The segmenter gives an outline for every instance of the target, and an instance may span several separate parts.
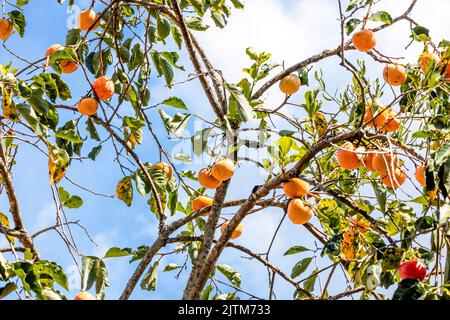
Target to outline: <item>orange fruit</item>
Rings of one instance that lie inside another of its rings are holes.
[[[98,108],[98,103],[96,99],[92,98],[84,98],[78,103],[77,107],[79,112],[84,115],[88,116],[92,116],[93,115],[97,112]]]
[[[240,237],[243,231],[243,223],[239,224],[233,232],[231,238],[230,238],[231,240]],[[228,226],[230,222],[228,221],[223,224],[222,223],[221,229],[222,234]]]
[[[421,64],[421,68],[422,72],[426,73],[428,69],[427,68],[428,63],[431,61],[435,61],[435,63],[438,63],[439,61],[436,55],[435,55],[431,53],[427,53],[422,56],[420,64]]]
[[[416,180],[423,186],[427,185],[426,184],[425,171],[425,164],[421,164],[416,168],[415,175]]]
[[[360,157],[356,151],[355,153],[355,147],[351,142],[347,142],[344,144],[338,149],[337,154],[337,160],[340,166],[345,169],[348,170],[352,170],[358,168],[362,165],[362,162]]]
[[[302,200],[297,198],[298,199],[293,199],[289,204],[287,213],[290,220],[295,224],[304,224],[311,220],[313,216],[313,210],[308,206],[304,204]]]
[[[235,169],[235,165],[233,161],[229,159],[225,159],[225,160],[220,161],[214,165],[211,171],[212,176],[217,180],[224,181],[228,180],[233,176]]]
[[[6,19],[0,19],[0,39],[5,40],[6,40],[11,36],[14,31],[12,22]]]
[[[363,162],[366,169],[367,170],[372,172],[376,171],[374,167],[373,166],[373,158],[375,154],[373,153],[369,153],[365,155]]]
[[[100,22],[98,21],[94,26],[95,21],[97,20],[98,16],[93,10],[85,10],[80,13],[80,14],[78,18],[78,22],[80,30],[88,31],[91,27],[92,25],[92,31],[93,31],[98,27]]]
[[[200,196],[193,200],[192,205],[193,210],[196,211],[202,210],[204,208],[212,206],[214,200],[211,198],[204,196]],[[209,213],[206,213],[201,216],[208,216]]]
[[[431,202],[435,202],[434,201],[436,197],[438,192],[438,188],[437,188],[433,191],[428,192],[428,196],[429,196]]]
[[[444,80],[444,81],[449,82],[450,82],[450,62],[446,67],[445,71]]]
[[[387,83],[393,86],[401,86],[406,81],[407,77],[406,69],[402,66],[397,64],[387,64],[383,72],[383,77],[386,83]]]
[[[199,184],[208,189],[216,189],[221,185],[222,181],[216,179],[212,176],[211,171],[205,168],[205,169],[200,170],[198,174],[198,180]]]
[[[403,185],[406,180],[407,177],[405,173],[401,169],[397,168],[396,168],[394,172],[394,175],[389,174],[385,175],[382,179],[382,183],[388,187],[395,189],[396,189],[400,186]]]
[[[114,93],[115,89],[114,82],[109,78],[105,76],[96,79],[93,84],[93,88],[98,99],[103,100],[109,100],[112,96]]]
[[[172,178],[173,174],[173,170],[172,166],[168,164],[163,162],[158,162],[160,163],[157,163],[150,168],[155,169],[156,169],[164,171],[167,176],[167,178],[170,180]]]
[[[77,63],[73,61],[63,61],[65,62],[61,62],[60,65],[63,73],[65,74],[69,74],[75,72],[78,68],[78,63]]]
[[[294,74],[290,74],[290,75],[285,76],[280,82],[279,86],[281,91],[287,95],[292,95],[296,93],[300,88],[301,84],[301,80],[298,76]]]
[[[74,300],[96,300],[96,299],[93,295],[88,292],[81,292],[75,296]]]
[[[284,185],[283,189],[287,197],[291,199],[296,198],[302,197],[307,195],[309,191],[309,184],[306,182],[298,178],[294,178],[290,180]]]
[[[384,176],[388,173],[388,167],[390,172],[391,172],[398,167],[399,163],[398,157],[394,154],[393,156],[391,153],[383,153],[387,151],[382,150],[384,151],[383,152],[377,153],[374,154],[372,161],[372,165],[376,172],[380,173],[383,177]]]
[[[52,55],[57,51],[65,49],[63,48],[65,47],[59,44],[54,44],[50,46],[47,50],[45,54],[46,57],[48,57]]]
[[[381,127],[381,131],[386,132],[393,132],[397,131],[400,126],[400,122],[398,118],[396,117],[397,113],[397,112],[391,109],[388,109],[388,118],[385,124]]]
[[[371,50],[375,47],[377,42],[375,33],[371,30],[367,29],[364,29],[360,31],[355,33],[354,34],[352,38],[353,45],[354,45],[356,49],[362,52],[366,52]]]

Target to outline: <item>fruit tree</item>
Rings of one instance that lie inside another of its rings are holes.
[[[54,38],[41,53],[19,50],[30,28],[41,28],[28,23],[35,15],[28,0],[2,0],[0,82],[2,105],[0,133],[0,190],[3,211],[0,215],[0,298],[96,300],[103,299],[130,299],[138,291],[157,291],[164,287],[157,275],[172,274],[179,283],[179,299],[276,299],[280,282],[293,299],[450,299],[450,41],[438,38],[413,14],[421,0],[405,0],[401,15],[389,13],[384,0],[335,0],[337,21],[316,21],[334,25],[338,43],[329,43],[329,48],[308,57],[299,55],[294,65],[278,61],[262,48],[249,48],[241,54],[249,61],[239,80],[234,82],[203,46],[200,35],[217,28],[227,30],[227,21],[246,8],[246,0],[56,0],[45,5],[72,10],[79,7],[73,25],[65,31],[65,41]],[[82,239],[91,239],[89,218],[81,213],[95,200],[95,211],[109,227],[123,231],[130,237],[115,244],[99,257],[77,244]],[[399,25],[409,26],[400,46],[421,49],[412,61],[381,49],[385,38],[378,35]],[[52,207],[52,221],[40,226],[30,223],[38,209],[29,208],[27,195],[19,190],[27,183],[34,183],[34,197],[48,197]],[[128,220],[143,210],[148,241],[135,246],[133,233],[106,209],[111,204]],[[47,250],[60,243],[66,255],[72,260],[81,283],[69,288],[68,271]],[[114,283],[108,276],[108,267],[120,260],[130,262],[129,272],[120,272],[121,284]],[[338,88],[330,86],[319,64],[331,60],[340,79]],[[192,84],[198,105],[191,105],[173,89]],[[78,182],[79,178],[91,185],[100,180],[114,181],[106,195]],[[259,220],[264,215],[275,217],[271,235],[263,231],[253,238],[250,229],[267,229]],[[252,275],[260,285],[256,293],[247,291],[245,273]],[[45,171],[46,181],[38,184],[19,177]],[[277,241],[281,234],[289,245],[281,251]],[[175,143],[187,145],[190,151],[176,152]],[[110,289],[123,284],[117,297],[108,293]],[[39,240],[50,233],[55,235],[56,242]],[[257,244],[267,241],[269,247],[261,253]],[[369,66],[379,71],[375,78],[367,71]],[[251,274],[255,264],[265,272]],[[217,39],[217,45],[226,51],[226,44]],[[278,262],[296,260],[290,265]],[[246,263],[234,266],[242,258]]]

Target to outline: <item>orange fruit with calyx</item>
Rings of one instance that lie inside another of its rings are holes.
[[[301,82],[300,78],[296,75],[295,74],[292,74],[285,76],[280,82],[279,86],[281,91],[287,95],[292,95],[296,93],[300,88],[301,86]]]
[[[387,83],[393,86],[401,86],[407,80],[407,76],[406,69],[402,65],[394,64],[389,64],[385,66],[383,73],[383,77],[386,83]]]
[[[399,164],[399,162],[398,157],[387,150],[383,149],[381,152],[375,153],[372,159],[372,165],[375,171],[379,173],[383,176],[384,176],[388,173],[388,167],[390,172],[391,172],[397,168]]]
[[[287,197],[291,199],[295,198],[299,198],[305,196],[309,193],[309,183],[298,178],[293,178],[284,184],[283,189]]]
[[[97,22],[98,16],[95,11],[91,10],[85,10],[80,13],[80,14],[78,18],[78,24],[80,29],[86,31],[88,31],[91,27],[91,31],[93,31],[98,27],[100,22],[98,20]]]
[[[0,39],[5,40],[7,40],[13,33],[14,32],[13,23],[7,19],[0,19]]]
[[[388,187],[389,187],[393,189],[397,189],[399,186],[403,185],[406,180],[407,177],[405,172],[398,168],[394,169],[394,174],[386,174],[382,179],[382,183]]]
[[[241,222],[232,233],[231,240],[235,239],[241,236],[243,231],[243,225]],[[231,221],[228,221],[223,224],[222,225],[220,229],[223,234],[226,228],[227,228],[230,222]]]
[[[313,211],[311,207],[307,205],[306,206],[302,200],[297,198],[298,199],[294,199],[289,203],[288,207],[287,214],[290,220],[295,224],[304,224],[311,220],[313,216]]]
[[[377,41],[375,33],[372,30],[368,29],[364,29],[360,31],[353,34],[352,40],[353,44],[358,51],[365,52],[372,50],[376,45]]]
[[[223,181],[229,180],[233,175],[235,170],[235,166],[234,162],[230,159],[225,159],[218,162],[212,167],[211,172],[212,175],[216,180]]]
[[[192,203],[192,207],[193,211],[199,211],[207,207],[213,206],[212,205],[214,201],[212,198],[205,196],[200,196],[196,198],[195,198]],[[209,212],[205,213],[201,216],[208,216]]]
[[[216,179],[212,176],[211,171],[205,168],[201,170],[200,170],[198,174],[198,181],[200,185],[207,189],[216,189],[221,185],[222,181]]]
[[[338,149],[337,154],[337,160],[340,166],[345,169],[347,170],[351,170],[359,168],[362,164],[361,155],[359,155],[356,151],[355,152],[356,148],[351,142],[347,142],[344,144]]]
[[[96,79],[93,84],[93,88],[96,95],[98,99],[103,100],[109,100],[113,95],[115,91],[115,89],[114,82],[109,78],[105,76],[103,76]]]
[[[84,98],[78,103],[77,107],[79,112],[84,115],[88,116],[92,116],[93,115],[97,112],[98,108],[98,103],[96,99],[92,98]]]
[[[64,49],[64,46],[63,46],[59,44],[53,44],[47,49],[45,55],[46,57],[50,57],[52,55],[56,52]]]

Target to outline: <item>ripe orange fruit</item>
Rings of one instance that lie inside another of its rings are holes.
[[[394,154],[393,156],[391,153],[383,153],[387,151],[383,150],[383,152],[374,154],[372,162],[372,165],[376,172],[380,173],[383,176],[387,175],[388,169],[388,167],[390,172],[391,172],[398,167],[399,163],[398,157]]]
[[[93,295],[88,292],[81,292],[75,296],[74,300],[96,300],[96,299]]]
[[[160,163],[157,163],[150,168],[155,169],[156,169],[164,171],[167,176],[167,178],[170,180],[172,178],[173,174],[173,170],[172,166],[168,164],[163,162],[158,162]]]
[[[233,232],[231,238],[229,239],[235,239],[241,236],[241,235],[243,231],[243,223],[239,224]],[[221,229],[222,234],[228,226],[230,222],[228,221],[223,224],[222,223]]]
[[[401,169],[397,168],[396,168],[394,172],[394,175],[388,174],[382,178],[382,183],[388,187],[395,189],[396,189],[400,186],[403,185],[406,180],[407,177],[405,173]]]
[[[193,200],[192,205],[193,210],[196,211],[202,210],[204,208],[212,206],[214,200],[211,198],[204,196],[200,196]],[[209,213],[206,213],[201,216],[208,216]]]
[[[416,180],[422,185],[424,186],[426,185],[425,170],[425,164],[421,164],[416,168],[415,175]]]
[[[375,47],[377,42],[375,33],[371,30],[367,29],[364,29],[360,31],[355,33],[354,34],[352,38],[353,45],[354,45],[356,49],[362,52],[366,52],[371,50]]]
[[[199,184],[208,189],[216,189],[221,185],[222,181],[216,179],[212,176],[211,171],[205,168],[201,170],[200,170],[198,174],[198,180]]]
[[[444,81],[449,82],[450,82],[450,62],[446,67],[445,71],[444,80]]]
[[[77,63],[73,61],[63,61],[65,62],[61,62],[60,65],[63,73],[65,74],[69,74],[75,72],[78,68],[78,63]]]
[[[283,189],[287,197],[291,199],[302,197],[307,195],[309,191],[309,184],[306,182],[298,178],[294,178],[290,180],[286,183],[285,184],[283,188]]]
[[[46,57],[48,57],[52,55],[57,51],[65,49],[63,48],[65,47],[59,44],[54,44],[50,46],[47,50],[45,54]]]
[[[91,27],[92,25],[92,31],[93,31],[98,27],[100,22],[98,21],[94,26],[95,21],[97,20],[98,16],[93,10],[85,10],[80,13],[80,14],[78,18],[78,22],[80,30],[88,31]]]
[[[106,76],[102,76],[102,77],[96,79],[93,84],[93,88],[98,99],[103,100],[109,100],[112,96],[114,93],[115,89],[114,82]]]
[[[422,72],[426,73],[428,71],[427,66],[430,61],[435,61],[435,63],[438,63],[439,61],[436,55],[435,55],[431,53],[427,53],[423,55],[421,59],[421,68]]]
[[[433,191],[428,192],[428,196],[429,196],[431,202],[435,202],[434,201],[436,197],[438,192],[438,188],[437,188]]]
[[[356,149],[354,145],[350,142],[347,142],[339,148],[337,152],[337,160],[340,166],[345,169],[348,170],[352,170],[360,167],[362,164],[361,158],[355,150]]]
[[[372,172],[376,171],[374,167],[373,166],[373,158],[375,154],[373,153],[369,153],[365,155],[363,162],[366,169],[367,170]]]
[[[235,166],[234,162],[230,159],[226,159],[216,163],[211,170],[211,173],[213,177],[217,180],[224,181],[229,180],[233,175],[235,170]]]
[[[384,81],[393,86],[400,86],[406,81],[407,77],[406,69],[402,66],[397,64],[387,64],[385,68],[384,67],[383,75]]]
[[[400,122],[396,115],[397,115],[397,112],[391,109],[388,109],[388,118],[385,124],[381,127],[381,131],[386,132],[393,132],[397,131],[400,126]]]
[[[302,200],[297,198],[298,199],[293,199],[289,204],[287,213],[290,220],[295,224],[304,224],[311,220],[313,216],[313,210],[308,206],[304,204]]]
[[[79,112],[84,115],[88,116],[92,116],[93,115],[97,112],[98,108],[98,103],[96,99],[92,98],[84,98],[78,103],[77,107]]]
[[[287,95],[292,95],[296,93],[300,88],[301,84],[301,80],[298,76],[294,74],[290,74],[290,75],[285,76],[280,82],[279,86],[281,91]]]
[[[0,39],[5,40],[7,40],[12,34],[14,32],[13,25],[10,20],[4,19],[0,19]]]

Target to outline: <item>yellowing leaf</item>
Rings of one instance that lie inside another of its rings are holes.
[[[127,206],[130,207],[133,199],[133,189],[131,183],[131,176],[127,176],[120,180],[116,188],[116,196],[121,200],[126,203]]]
[[[52,185],[61,181],[64,176],[69,164],[70,159],[66,151],[50,144],[49,145],[49,162],[48,160],[49,174],[50,182]]]
[[[5,227],[10,228],[10,225],[8,217],[4,214],[5,213],[0,212],[0,224],[1,224]],[[14,237],[10,236],[8,236],[9,239],[12,245],[14,245]]]
[[[157,204],[156,199],[153,193],[152,194],[149,200],[148,201],[148,205],[149,203],[152,212],[158,215],[159,213],[158,205]],[[167,196],[165,191],[161,191],[163,192],[158,192],[162,207],[163,211],[164,212],[166,208],[167,200]]]
[[[2,93],[3,91],[2,107],[3,111],[3,115],[5,118],[15,122],[19,122],[19,118],[18,113],[12,100],[11,92],[7,89],[3,87]]]

